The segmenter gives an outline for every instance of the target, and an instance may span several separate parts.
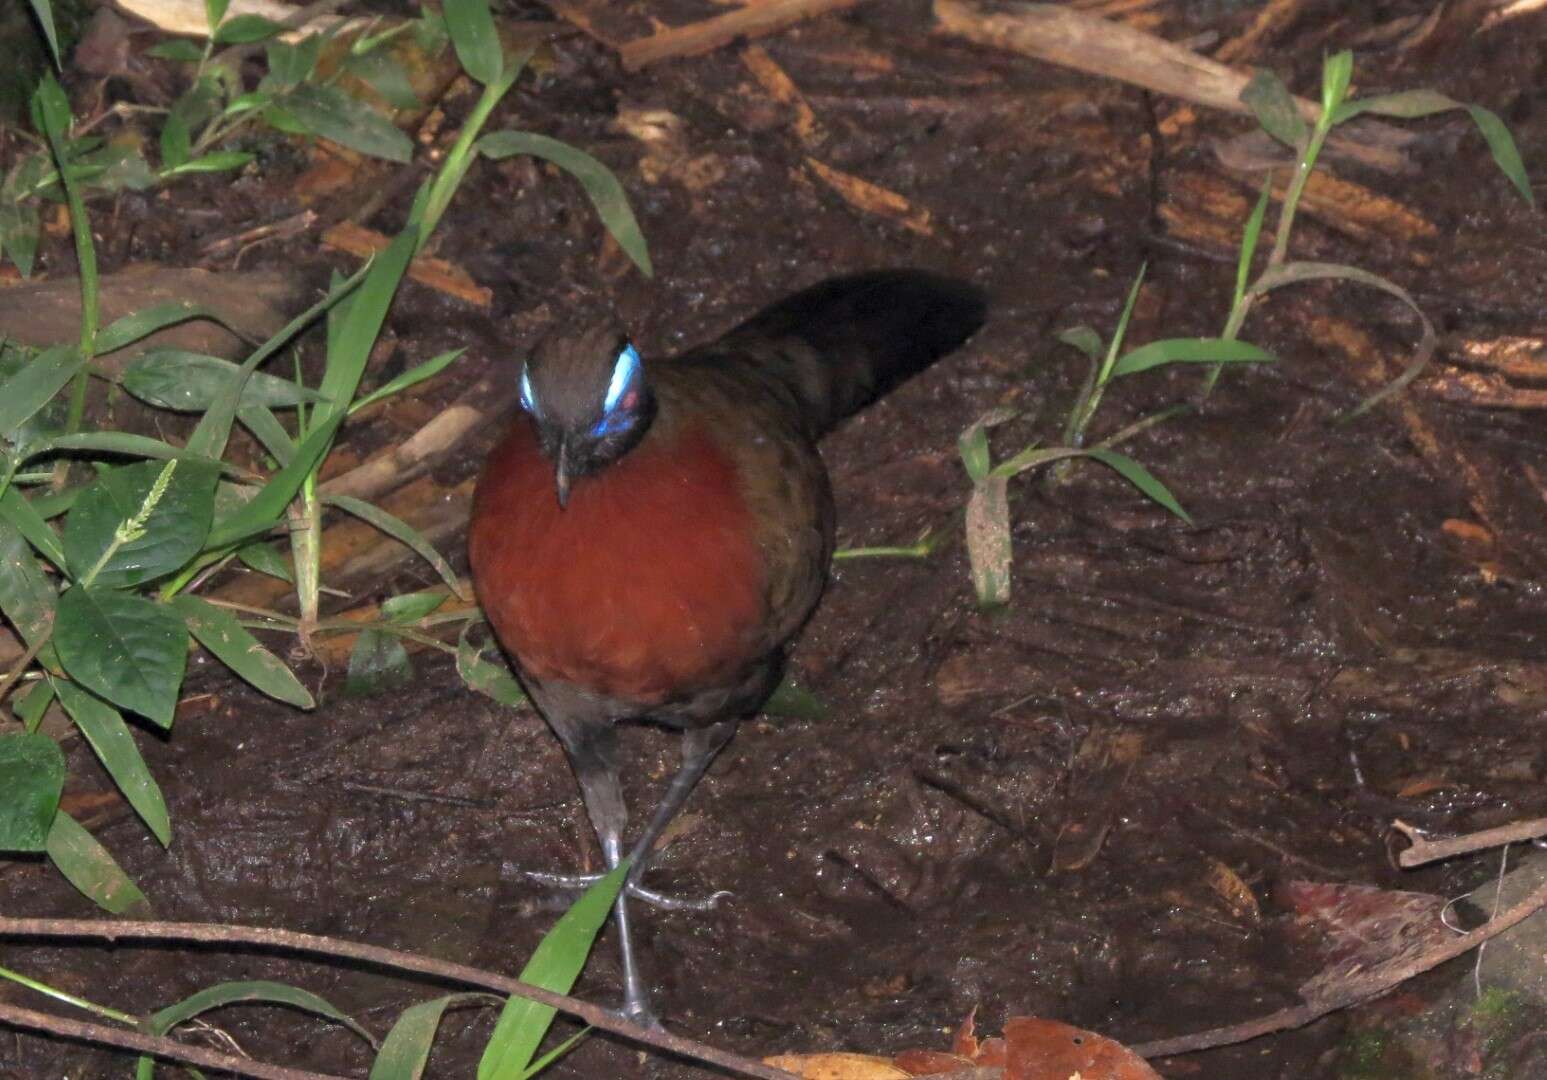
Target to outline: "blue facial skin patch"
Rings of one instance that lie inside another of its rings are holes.
[[[631,422],[633,418],[617,411],[629,388],[639,374],[641,361],[638,351],[632,344],[627,344],[618,355],[604,400],[602,417],[592,428],[590,434],[595,437],[601,437]]]
[[[523,409],[530,414],[537,415],[537,409],[536,402],[528,371],[524,367],[520,380],[520,399]]]

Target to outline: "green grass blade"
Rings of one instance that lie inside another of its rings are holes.
[[[171,824],[164,798],[118,710],[66,680],[57,680],[54,687],[61,703],[122,793],[164,847],[170,844]]]
[[[353,403],[348,409],[351,415],[376,402],[390,397],[434,376],[465,353],[467,348],[463,347],[445,352],[401,374]]]
[[[125,366],[121,379],[123,388],[138,399],[170,411],[199,412],[212,408],[222,398],[233,380],[241,380],[242,387],[238,401],[238,410],[255,407],[290,408],[300,403],[320,401],[320,395],[299,386],[293,381],[257,371],[244,372],[241,366],[221,358],[174,348],[157,348],[146,351]]]
[[[255,496],[227,518],[216,522],[205,545],[206,552],[218,550],[265,532],[279,524],[287,505],[325,454],[343,418],[343,414],[338,414],[311,431],[297,448],[294,458],[272,477]]]
[[[1236,339],[1214,338],[1175,338],[1151,342],[1124,355],[1113,368],[1112,377],[1127,375],[1174,363],[1272,362],[1276,358],[1261,348]]]
[[[86,359],[74,345],[56,345],[41,352],[16,373],[0,382],[0,432],[15,432],[41,409],[82,370]]]
[[[39,565],[21,531],[8,521],[0,517],[0,566],[5,566],[5,572],[0,574],[0,611],[29,646],[41,646],[51,634],[55,620],[57,594]]]
[[[496,83],[502,78],[504,61],[501,43],[492,15],[488,0],[444,0],[442,7],[446,25],[459,61],[472,78],[485,85]]]
[[[162,329],[197,319],[212,321],[237,334],[216,311],[185,301],[175,301],[154,306],[119,318],[100,331],[97,340],[97,355],[105,355],[142,339]]]
[[[496,160],[519,154],[529,154],[549,161],[570,173],[580,182],[609,232],[644,275],[649,278],[653,273],[645,238],[633,213],[621,184],[610,170],[597,159],[561,141],[530,132],[503,131],[489,134],[478,141],[477,148],[484,155]]]
[[[196,596],[182,594],[169,601],[169,605],[182,616],[194,638],[235,673],[267,696],[304,709],[314,709],[316,701],[281,659],[261,644],[230,612]]]
[[[326,370],[319,390],[325,400],[314,413],[313,423],[323,422],[330,415],[341,416],[354,396],[393,297],[417,245],[418,229],[410,225],[397,235],[388,247],[376,256],[357,292],[351,297],[339,327],[337,347],[329,349]]]
[[[65,556],[57,535],[28,499],[12,486],[0,494],[0,518],[11,524],[57,569],[62,570],[66,568]]]
[[[1481,106],[1469,105],[1467,111],[1485,139],[1496,164],[1529,205],[1534,208],[1536,204],[1532,187],[1515,141],[1502,120],[1497,114]]]
[[[1166,487],[1143,466],[1135,460],[1123,454],[1110,450],[1092,449],[1086,451],[1086,455],[1106,465],[1115,471],[1149,498],[1191,525],[1192,519]]]
[[[56,69],[62,68],[57,35],[52,10],[51,0],[31,0],[32,8],[49,47]]]
[[[322,501],[357,517],[408,547],[426,561],[459,598],[468,599],[461,590],[461,585],[456,573],[449,563],[419,531],[390,513],[364,500],[348,496],[324,496]]]
[[[37,733],[0,734],[0,793],[0,851],[40,851],[45,849],[51,822],[56,814],[65,776],[65,760],[53,738]]]
[[[1245,226],[1238,263],[1236,283],[1232,307],[1239,306],[1245,294],[1251,266],[1259,240],[1272,190],[1272,174],[1264,178],[1262,190]]]
[[[587,890],[546,935],[521,973],[520,980],[559,993],[568,994],[579,974],[625,880],[631,863],[626,860]],[[477,1080],[514,1080],[531,1065],[532,1059],[555,1014],[554,1008],[512,995],[507,1002],[478,1066]]]
[[[115,915],[135,914],[148,915],[151,907],[142,892],[106,849],[90,833],[65,811],[60,810],[54,817],[48,834],[46,852],[50,860],[70,884],[105,911]]]
[[[413,141],[383,115],[364,102],[350,96],[337,87],[302,83],[280,99],[279,106],[311,133],[358,152],[394,163],[406,164],[413,158]]]
[[[368,1080],[421,1080],[444,1011],[454,1003],[490,1001],[490,995],[468,993],[447,995],[411,1006],[402,1013],[384,1038],[371,1068]]]
[[[77,180],[69,166],[67,143],[71,120],[68,99],[53,74],[48,73],[34,94],[34,112],[46,133],[65,191],[76,252],[81,293],[81,319],[80,352],[85,357],[93,356],[100,314],[98,268],[91,228]],[[78,428],[84,407],[85,382],[83,374],[76,379],[69,426],[73,430]]]
[[[238,412],[238,419],[263,445],[265,449],[281,467],[290,463],[296,451],[296,442],[267,407],[242,407]]]

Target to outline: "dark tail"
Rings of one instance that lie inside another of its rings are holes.
[[[865,272],[826,280],[767,308],[706,349],[700,355],[736,356],[736,361],[756,366],[758,375],[789,394],[812,435],[820,435],[967,340],[984,322],[988,303],[982,291],[967,282],[920,270],[900,269]]]

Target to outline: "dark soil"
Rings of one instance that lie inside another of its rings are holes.
[[[794,673],[829,706],[827,719],[749,722],[703,783],[651,880],[670,891],[735,893],[709,914],[641,912],[642,954],[670,1028],[744,1052],[937,1046],[974,1006],[983,1031],[1016,1014],[1055,1017],[1132,1042],[1244,1020],[1289,1005],[1318,964],[1293,943],[1274,885],[1295,878],[1452,893],[1472,887],[1497,865],[1491,854],[1416,873],[1396,871],[1387,849],[1392,818],[1456,833],[1547,813],[1541,711],[1547,700],[1547,535],[1540,474],[1547,435],[1534,413],[1447,405],[1419,387],[1351,424],[1334,419],[1405,364],[1417,332],[1398,303],[1350,285],[1306,285],[1272,294],[1245,328],[1279,363],[1228,372],[1201,412],[1174,418],[1127,446],[1178,495],[1195,520],[1185,525],[1095,464],[1054,488],[1038,473],[1014,483],[1014,600],[998,613],[975,607],[959,525],[967,490],[955,439],[976,417],[1007,402],[1023,414],[994,433],[1000,456],[1057,434],[1085,364],[1055,333],[1083,323],[1109,334],[1141,263],[1149,273],[1128,340],[1219,333],[1234,280],[1234,252],[1175,229],[1189,176],[1213,175],[1249,203],[1260,177],[1224,173],[1212,149],[1251,123],[1212,113],[1170,134],[1173,101],[928,34],[927,12],[914,4],[863,6],[761,42],[814,104],[825,162],[897,191],[933,215],[930,237],[853,209],[812,178],[786,112],[756,86],[734,47],[630,76],[589,37],[559,38],[549,74],[526,78],[492,125],[543,131],[601,156],[623,179],[652,247],[654,280],[629,270],[571,181],[523,160],[476,166],[443,225],[436,250],[496,292],[492,315],[409,284],[388,321],[400,366],[467,343],[473,352],[431,392],[440,401],[514,362],[547,327],[617,307],[648,354],[685,348],[792,290],[846,269],[916,264],[972,278],[995,297],[989,324],[970,345],[846,425],[825,443],[846,545],[907,543],[928,526],[952,537],[931,559],[843,561],[791,660]],[[597,855],[567,762],[540,719],[465,691],[451,666],[423,660],[408,691],[347,701],[340,672],[308,672],[324,703],[311,715],[273,706],[214,671],[197,674],[173,735],[140,734],[176,823],[169,852],[124,813],[99,832],[165,918],[285,926],[516,972],[563,904],[522,871],[594,867]],[[1429,238],[1351,237],[1305,215],[1295,252],[1388,275],[1420,299],[1446,343],[1542,333],[1541,220],[1515,197],[1462,112],[1412,124],[1411,174],[1392,177],[1334,159],[1337,174],[1402,202],[1439,227]],[[318,992],[377,1032],[436,987],[266,954],[5,944],[0,961],[107,1004],[148,1011],[221,979],[275,977]],[[1540,17],[1474,36],[1475,14],[1415,48],[1360,46],[1359,93],[1428,86],[1504,115],[1530,168],[1547,149]],[[108,270],[139,262],[191,266],[208,241],[295,213],[305,154],[274,143],[259,170],[95,205]],[[1335,1077],[1355,1011],[1289,1034],[1159,1065],[1175,1076]],[[281,1009],[239,1009],[210,1017],[256,1058],[363,1076],[370,1051],[350,1033]],[[1314,4],[1250,58],[1315,98],[1320,56],[1428,3]],[[0,1039],[0,1075],[123,1076],[124,1059],[77,1045],[21,1036]],[[1097,420],[1098,434],[1197,394],[1200,371],[1172,368],[1119,382]],[[91,916],[92,907],[42,864],[0,870],[0,906],[9,914]],[[704,1076],[694,1067],[593,1037],[551,1076]],[[673,735],[639,727],[626,736],[632,804],[651,804],[677,760]],[[1168,39],[1241,34],[1258,9],[1224,2],[1161,5]],[[313,283],[348,260],[320,249],[315,232],[245,253],[241,268],[285,269]],[[644,179],[641,145],[616,120],[644,109],[672,114],[686,157]],[[430,1074],[470,1076],[493,1013],[450,1014]],[[583,997],[613,1000],[618,969],[609,937],[580,982]],[[1382,371],[1362,373],[1327,325],[1358,328]],[[110,790],[87,750],[74,747],[72,792]],[[1464,547],[1445,523],[1483,518],[1492,548]],[[710,5],[674,0],[649,11],[672,24],[711,14]],[[41,267],[57,277],[74,272],[65,237],[49,239]],[[361,454],[402,435],[376,422],[347,436]],[[431,581],[407,563],[375,589],[383,597]],[[388,232],[402,222],[410,186],[367,223]],[[354,189],[316,204],[323,225],[356,208]],[[443,474],[471,476],[494,430]],[[641,12],[616,11],[619,38],[649,31]]]

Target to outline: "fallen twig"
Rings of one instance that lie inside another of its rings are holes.
[[[705,53],[740,39],[750,40],[778,32],[800,21],[853,6],[861,0],[765,0],[706,20],[665,30],[624,44],[619,50],[623,68],[631,72],[659,62]]]
[[[532,1000],[577,1018],[594,1027],[647,1046],[717,1066],[737,1074],[767,1080],[798,1080],[792,1074],[696,1041],[630,1022],[614,1011],[566,995],[558,994],[493,972],[382,947],[275,928],[182,922],[15,918],[0,916],[0,938],[84,938],[110,941],[137,940],[200,942],[226,947],[242,945],[351,960],[396,971],[405,971]],[[286,1070],[272,1073],[246,1073],[283,1080],[316,1080],[317,1075]],[[31,1015],[62,1024],[81,1025],[42,1014]],[[113,1034],[143,1038],[135,1033],[108,1028]],[[10,1015],[10,1007],[1,1005],[0,1020]],[[113,1045],[130,1045],[122,1041],[107,1040]],[[43,1030],[66,1030],[51,1025]]]
[[[1398,864],[1405,868],[1417,867],[1431,862],[1547,835],[1547,818],[1531,819],[1442,840],[1429,840],[1415,827],[1399,819],[1393,822],[1393,828],[1407,837],[1412,845],[1398,854]]]
[[[1413,977],[1468,952],[1525,920],[1547,905],[1547,882],[1522,900],[1482,926],[1413,958],[1355,973],[1325,993],[1317,992],[1306,1002],[1253,1020],[1183,1036],[1133,1045],[1129,1048],[1145,1058],[1164,1057],[1245,1042],[1274,1032],[1302,1027],[1332,1012],[1358,1004],[1385,993]]]
[[[419,254],[412,260],[407,275],[417,282],[479,307],[488,308],[492,303],[492,290],[475,282],[464,270],[447,260]],[[325,230],[322,239],[324,245],[365,259],[377,254],[388,246],[391,238],[350,221],[343,221]]]

